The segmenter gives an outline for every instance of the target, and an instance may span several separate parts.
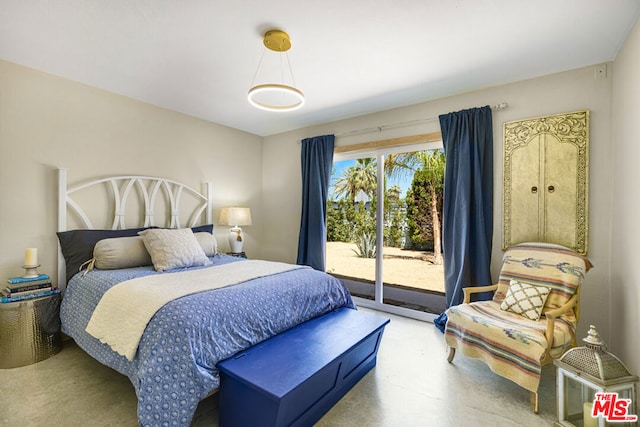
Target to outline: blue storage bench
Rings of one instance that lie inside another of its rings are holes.
[[[220,426],[309,426],[318,420],[371,369],[375,366],[377,353],[387,319],[347,308],[343,308],[306,322],[219,363],[218,367],[221,374],[219,420]]]

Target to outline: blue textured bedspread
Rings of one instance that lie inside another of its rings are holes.
[[[88,353],[102,363],[129,377],[135,388],[138,398],[138,422],[144,426],[188,426],[200,400],[220,385],[216,364],[238,352],[305,321],[344,306],[355,308],[348,292],[340,281],[324,273],[309,269],[299,269],[257,279],[219,289],[186,296],[170,302],[158,311],[147,326],[134,360],[130,362],[84,331],[102,295],[112,286],[122,281],[150,274],[158,274],[150,266],[119,270],[94,270],[86,274],[76,274],[68,285],[61,307],[62,331],[71,337]],[[228,262],[244,262],[239,258],[218,255],[210,258],[215,264],[209,268]]]

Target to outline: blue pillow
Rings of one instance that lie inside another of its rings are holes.
[[[138,232],[149,227],[142,228],[114,230],[94,229],[80,229],[61,232],[57,232],[58,239],[60,243],[62,253],[65,259],[66,267],[66,279],[68,283],[73,276],[78,273],[81,265],[93,258],[93,251],[96,243],[101,240],[109,238],[137,236]]]
[[[207,232],[211,234],[213,234],[213,224],[206,224],[208,225],[196,226],[191,228],[193,232],[193,233],[202,232]]]

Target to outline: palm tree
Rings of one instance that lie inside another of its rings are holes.
[[[387,196],[389,200],[397,203],[400,199],[400,195],[402,191],[399,185],[395,184],[393,184],[386,192]]]
[[[385,178],[395,175],[399,176],[403,174],[413,174],[418,170],[422,170],[426,173],[431,200],[431,213],[433,229],[434,247],[434,264],[442,264],[441,237],[440,217],[438,211],[437,196],[443,185],[445,161],[443,150],[430,150],[426,151],[393,154],[387,155],[384,161]],[[345,169],[341,177],[337,179],[334,185],[334,195],[342,196],[353,203],[360,189],[373,199],[377,185],[377,163],[376,158],[362,158],[356,160],[356,164]]]
[[[375,158],[364,158],[356,160],[356,164],[345,169],[341,177],[337,179],[334,185],[334,195],[343,196],[354,203],[356,196],[360,190],[364,191],[368,196],[373,197],[377,183],[376,173],[377,163]]]
[[[389,155],[385,159],[385,173],[389,176],[394,174],[399,175],[406,173],[414,173],[418,170],[424,171],[427,179],[429,192],[431,196],[431,213],[433,230],[434,248],[434,264],[442,264],[441,237],[441,232],[440,219],[437,207],[437,192],[442,188],[444,181],[445,158],[443,150],[429,150],[424,151],[394,154]]]
[[[408,174],[412,175],[415,171],[418,164],[417,157],[418,152],[412,152],[410,153],[395,153],[386,155],[384,161],[384,171],[386,177],[390,177],[395,176],[400,178]]]
[[[433,230],[434,246],[434,264],[442,264],[441,237],[441,231],[440,220],[437,205],[437,191],[443,187],[444,181],[445,159],[443,150],[431,150],[419,152],[420,161],[422,162],[422,170],[426,172],[426,178],[428,182],[428,186],[431,197],[431,210]]]

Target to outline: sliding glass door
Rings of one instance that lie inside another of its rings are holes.
[[[416,317],[426,313],[440,314],[444,307],[444,282],[440,238],[442,183],[444,172],[444,157],[439,142],[383,151],[335,156],[328,204],[327,241],[327,271],[342,279],[361,305],[385,309]]]

